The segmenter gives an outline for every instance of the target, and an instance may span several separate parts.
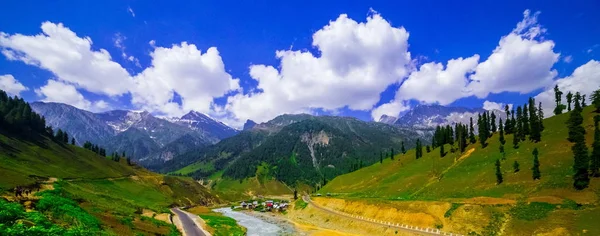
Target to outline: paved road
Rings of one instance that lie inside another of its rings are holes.
[[[304,201],[308,203],[312,206],[323,211],[342,217],[348,218],[352,220],[361,221],[373,224],[380,226],[390,227],[393,228],[403,231],[413,233],[417,235],[450,235],[448,232],[448,234],[433,232],[427,232],[426,233],[424,229],[417,229],[411,226],[406,226],[404,227],[392,225],[389,225],[385,223],[375,222],[368,219],[363,218],[363,219],[344,214],[338,212],[318,205],[311,201],[309,197],[305,195],[305,196],[302,197]],[[454,235],[459,235],[457,234],[451,234]]]
[[[176,214],[181,222],[184,229],[185,233],[184,235],[189,236],[207,236],[194,222],[192,218],[185,212],[184,212],[177,208],[172,208],[171,210]]]

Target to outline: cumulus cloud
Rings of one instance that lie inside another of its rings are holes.
[[[487,60],[479,64],[475,70],[475,74],[470,77],[472,81],[467,88],[471,93],[479,98],[485,98],[489,93],[512,92],[518,92],[524,94],[551,84],[557,73],[552,67],[558,60],[560,54],[553,52],[554,42],[549,40],[544,40],[541,36],[547,30],[536,22],[540,12],[537,12],[532,15],[528,9],[524,13],[524,18],[511,33],[501,38],[499,44]]]
[[[570,76],[556,80],[553,84],[549,86],[542,92],[535,97],[536,102],[542,102],[542,106],[546,117],[552,116],[555,105],[554,88],[557,84],[559,88],[563,93],[563,104],[566,100],[566,94],[570,92],[574,93],[579,92],[586,95],[587,104],[591,104],[590,99],[591,94],[596,90],[600,88],[600,62],[595,60],[590,60],[589,62],[576,68]]]
[[[184,42],[169,48],[156,47],[150,55],[152,59],[152,65],[134,77],[135,86],[132,90],[132,103],[140,108],[155,112],[160,112],[169,115],[180,115],[190,110],[208,113],[212,112],[214,98],[223,96],[230,92],[240,89],[239,80],[234,78],[225,71],[224,64],[218,50],[213,47],[202,53],[195,45]],[[181,99],[181,105],[172,100],[176,93]]]
[[[96,51],[91,48],[92,40],[88,37],[81,38],[68,28],[59,23],[43,22],[41,28],[43,33],[33,36],[18,34],[10,35],[0,31],[0,48],[8,60],[16,60],[45,69],[54,73],[59,80],[75,85],[91,92],[112,96],[125,94],[133,84],[126,70],[119,64],[113,61],[109,53],[103,49]]]
[[[464,91],[468,83],[467,74],[471,72],[476,68],[479,58],[478,54],[468,58],[463,58],[453,59],[448,61],[446,68],[440,63],[426,63],[420,66],[419,70],[412,72],[399,89],[396,94],[396,98],[404,100],[415,99],[427,103],[437,103],[444,105],[451,103],[457,99],[468,95],[467,91]]]
[[[78,108],[86,110],[97,111],[105,110],[109,107],[107,103],[101,100],[93,103],[88,100],[77,90],[75,86],[60,81],[54,80],[48,80],[47,84],[35,90],[36,94],[42,97],[42,100],[46,102],[55,102],[69,104]]]
[[[276,52],[276,56],[280,61],[279,69],[268,65],[251,65],[250,70],[251,77],[258,82],[257,90],[246,94],[239,94],[229,97],[225,108],[238,120],[252,119],[258,122],[266,121],[282,113],[291,113],[314,109],[333,110],[345,107],[355,110],[370,110],[380,99],[379,94],[391,84],[398,82],[407,75],[411,57],[408,51],[408,41],[409,33],[402,27],[394,27],[377,13],[373,12],[365,22],[358,22],[343,14],[313,34],[313,45],[319,52],[316,56],[310,52],[286,50]]]
[[[527,9],[523,14],[523,18],[511,32],[501,38],[498,45],[486,60],[479,63],[479,55],[474,55],[470,57],[449,60],[445,68],[442,63],[431,62],[423,64],[416,70],[412,72],[396,93],[395,100],[416,100],[427,103],[435,103],[446,105],[464,97],[475,96],[479,98],[485,98],[491,93],[512,92],[527,93],[552,84],[557,72],[551,68],[557,62],[560,54],[553,52],[554,45],[553,41],[543,39],[543,34],[547,31],[538,22],[539,11],[533,14]],[[380,113],[382,109],[374,109],[371,116],[375,118],[380,114],[374,114],[375,110]]]
[[[5,74],[7,75],[0,75],[0,89],[5,91],[7,93],[12,96],[16,95],[19,96],[21,92],[28,90],[28,88],[26,87],[18,81],[11,75],[9,74]]]
[[[44,21],[41,27],[42,33],[34,36],[0,33],[0,48],[7,59],[20,61],[52,72],[57,78],[49,80],[45,86],[36,89],[36,93],[45,101],[62,102],[84,109],[101,110],[111,107],[104,101],[89,101],[78,90],[84,90],[91,93],[113,97],[130,93],[132,98],[131,102],[135,107],[170,116],[180,115],[190,110],[195,110],[207,113],[215,113],[214,98],[220,97],[232,91],[240,90],[239,80],[226,73],[224,65],[217,49],[213,47],[203,53],[193,44],[183,43],[174,45],[169,48],[155,46],[153,41],[149,42],[154,49],[151,53],[152,65],[136,75],[131,75],[118,63],[113,61],[110,55],[105,49],[92,50],[92,40],[88,37],[80,37],[64,25]],[[124,36],[118,33],[114,38],[114,46],[122,50],[122,55],[126,60],[136,63],[139,67],[139,61],[134,57],[125,53]],[[176,95],[181,99],[181,105],[174,101]]]
[[[513,104],[498,103],[486,100],[483,104],[483,109],[488,110],[499,110],[504,111],[506,105],[508,105],[510,110],[512,110]]]

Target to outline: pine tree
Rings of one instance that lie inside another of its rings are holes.
[[[504,161],[505,157],[505,150],[504,145],[500,145],[499,147],[499,151],[502,155],[502,158]]]
[[[470,123],[469,136],[470,142],[471,144],[475,144],[476,142],[476,140],[474,132],[473,118],[471,116],[470,119]]]
[[[422,144],[419,138],[418,140],[417,140],[419,144],[417,148],[417,149],[419,153],[419,157],[420,159],[423,155],[423,149]]]
[[[511,113],[509,109],[510,109],[508,105],[505,105],[505,111],[507,119],[506,120],[504,126],[504,130],[506,134],[510,134],[511,132],[511,126],[510,121],[511,121],[510,117]]]
[[[494,112],[492,112],[491,117],[491,132],[494,133],[497,131],[496,120],[496,116]],[[501,123],[501,120],[500,121]]]
[[[582,125],[583,122],[582,109],[579,102],[581,97],[579,93],[577,92],[574,97],[574,108],[570,115],[569,119],[567,122],[569,130],[568,136],[568,140],[574,144],[571,149],[574,155],[574,162],[573,169],[576,173],[573,175],[574,183],[574,188],[579,190],[587,188],[590,180],[588,171],[589,167],[589,158],[588,149],[585,142],[585,134],[586,132]]]
[[[538,116],[536,107],[535,106],[535,102],[534,98],[530,97],[529,100],[529,107],[528,105],[529,111],[529,119],[530,119],[529,123],[531,127],[530,134],[530,138],[533,142],[537,142],[541,141],[541,131],[539,125],[540,119],[536,116]]]
[[[430,153],[431,149],[429,145],[427,145],[426,148],[426,152],[429,153]]]
[[[487,129],[487,124],[486,126],[487,121],[485,119],[485,112],[484,115],[479,115],[478,120],[478,121],[479,141],[483,149],[484,148],[487,146],[487,135],[488,133],[486,129]]]
[[[600,177],[600,129],[599,125],[600,121],[600,115],[596,115],[594,118],[595,124],[594,137],[594,141],[592,146],[593,150],[591,155],[590,158],[591,159],[590,168],[591,176],[596,177]]]
[[[518,135],[516,133],[514,134],[513,135],[513,147],[514,149],[518,149],[519,147],[519,143],[520,139]]]
[[[586,94],[583,94],[582,97],[581,105],[582,107],[586,107],[587,106],[586,101]]]
[[[513,169],[515,174],[516,173],[520,171],[519,167],[520,167],[518,162],[515,160],[513,164]]]
[[[62,141],[64,136],[63,133],[64,132],[60,129],[59,128],[55,136],[55,140],[60,141]]]
[[[522,109],[519,105],[517,108],[517,113],[516,128],[515,135],[521,140],[525,140],[525,136],[523,130],[523,114]]]
[[[541,178],[541,174],[539,169],[540,163],[539,165],[538,153],[538,149],[536,148],[534,148],[533,153],[532,153],[534,157],[532,170],[532,174],[533,180],[538,180]]]
[[[591,98],[592,99],[591,102],[593,106],[594,104],[595,110],[596,112],[600,112],[600,89],[596,90],[592,93]]]
[[[444,157],[446,153],[444,151],[444,145],[440,145],[440,157]]]
[[[560,91],[558,87],[558,85],[556,85],[554,89],[555,94],[555,98],[556,106],[554,110],[554,114],[557,115],[562,114],[565,108],[565,104],[561,104],[562,96],[563,92]]]
[[[405,154],[406,152],[405,145],[404,147],[404,143],[402,140],[401,145],[401,150],[402,154]]]
[[[501,169],[501,165],[500,160],[497,159],[495,164],[496,168],[496,175],[497,183],[498,185],[502,183],[503,181],[503,179]]]
[[[63,133],[63,137],[62,141],[66,144],[70,143],[69,142],[69,137],[66,131],[64,132]]]
[[[572,109],[571,110],[571,105],[573,97],[573,96],[572,92],[569,91],[566,96],[567,102],[567,110],[569,113]]]
[[[383,161],[383,155],[381,151],[380,152],[380,161],[381,165]]]
[[[540,132],[540,136],[541,138],[541,133],[544,129],[545,128],[543,122],[544,117],[544,113],[542,108],[542,104],[543,103],[539,102],[538,110],[539,126]]]
[[[461,153],[464,152],[468,144],[467,139],[467,128],[466,126],[461,124],[461,143]]]
[[[419,144],[420,140],[418,138],[416,142],[415,153],[416,159],[419,159],[420,157],[419,151],[420,147],[419,149]]]
[[[394,160],[394,150],[395,149],[391,148],[391,154],[390,152],[391,160]],[[402,153],[405,154],[405,152]],[[362,164],[361,167],[362,169]]]
[[[499,126],[499,140],[502,146],[503,145],[504,145],[506,141],[504,135],[504,129],[502,121],[502,119],[500,119]]]
[[[530,135],[530,128],[528,112],[529,112],[528,105],[526,104],[524,104],[523,108],[522,119],[522,123],[523,133],[522,140],[525,140],[526,136]]]
[[[71,139],[71,144],[74,145],[76,144],[76,142],[74,138]]]

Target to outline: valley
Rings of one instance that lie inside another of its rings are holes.
[[[235,133],[213,144],[191,144],[186,150],[159,165],[116,153],[107,156],[94,145],[84,148],[66,137],[70,129],[65,126],[40,129],[35,120],[13,126],[5,126],[11,119],[4,121],[0,135],[0,173],[1,211],[10,211],[11,220],[0,225],[0,229],[12,235],[56,231],[70,234],[165,235],[437,235],[547,235],[600,234],[593,220],[600,215],[600,181],[592,176],[588,187],[578,190],[573,187],[573,157],[567,137],[573,135],[565,124],[571,121],[573,111],[543,119],[540,142],[501,126],[494,133],[496,111],[500,119],[508,117],[499,110],[475,113],[471,110],[458,110],[441,114],[418,107],[404,117],[389,120],[402,121],[413,120],[412,125],[396,125],[363,121],[347,117],[299,115],[284,115]],[[93,115],[74,110],[91,119],[111,120],[108,125],[125,131],[113,137],[113,141],[137,125],[136,130],[152,127],[178,131],[186,126],[174,123],[191,118],[171,120],[152,118],[148,121],[138,118],[146,114],[119,111]],[[595,106],[580,108],[587,147],[594,145],[597,112]],[[264,203],[267,198],[289,203],[290,207],[280,211],[261,207],[249,210],[239,206],[241,201]],[[2,105],[8,109],[30,106],[24,102],[10,98]],[[463,131],[455,120],[455,116],[464,121],[478,120]],[[148,139],[141,133],[128,138],[133,144]],[[203,130],[191,136],[187,133],[170,139],[187,141]],[[538,179],[532,179],[535,163],[539,164]],[[134,122],[119,120],[132,115]],[[63,133],[49,132],[58,127]],[[480,131],[475,138],[473,129]]]

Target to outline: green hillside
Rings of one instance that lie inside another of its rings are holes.
[[[422,158],[416,160],[414,148],[403,155],[397,155],[394,161],[389,159],[347,174],[336,177],[321,189],[320,193],[330,193],[339,198],[358,201],[383,202],[443,201],[452,203],[452,208],[448,209],[447,215],[452,214],[452,210],[460,207],[466,203],[480,202],[482,204],[494,206],[493,211],[506,220],[505,233],[529,235],[542,231],[561,228],[571,232],[578,230],[585,230],[591,235],[600,234],[599,228],[592,227],[594,216],[596,220],[600,213],[598,206],[600,197],[600,178],[592,178],[589,188],[579,191],[573,189],[573,155],[570,148],[572,144],[567,141],[568,131],[566,123],[570,114],[562,114],[544,120],[544,129],[541,142],[535,143],[528,141],[521,142],[517,150],[512,147],[512,135],[506,135],[506,151],[505,160],[499,150],[500,143],[496,132],[488,141],[488,146],[483,149],[479,143],[469,145],[464,153],[449,153],[441,159],[439,148],[424,154]],[[585,107],[583,112],[587,143],[590,147],[593,140],[594,116],[593,107]],[[541,176],[541,180],[533,181],[532,176],[533,156],[531,151],[538,147]],[[504,182],[496,185],[495,162],[500,159]],[[520,172],[514,173],[513,164],[516,160],[520,165]],[[450,146],[446,144],[445,149],[450,151]],[[531,202],[540,202],[536,207]],[[493,218],[490,222],[499,221]],[[553,222],[551,226],[545,222]]]
[[[44,138],[34,141],[12,137],[4,133],[0,138],[0,191],[2,198],[23,203],[27,209],[37,210],[44,215],[55,215],[58,208],[41,209],[38,204],[46,198],[52,199],[59,198],[61,203],[70,202],[80,212],[72,216],[66,215],[60,217],[74,218],[66,223],[61,220],[51,222],[64,226],[59,228],[66,233],[78,230],[84,232],[107,232],[122,235],[132,235],[136,233],[149,234],[162,234],[177,233],[170,223],[152,219],[153,215],[164,215],[174,205],[207,205],[220,202],[202,186],[190,178],[171,176],[165,176],[153,173],[135,165],[128,165],[124,159],[116,162],[85,149],[72,145],[55,142],[49,138]],[[34,191],[39,185],[41,189],[37,197],[33,193],[24,197],[15,198],[12,190],[17,186],[21,186]],[[74,229],[80,226],[91,227],[79,221],[98,221],[93,231],[87,231],[81,228]],[[19,207],[3,200],[1,208]],[[24,212],[19,217],[28,220],[30,216]],[[50,178],[59,180],[54,183],[46,183]],[[7,229],[0,228],[0,232],[11,232],[11,228]],[[23,235],[33,232],[24,227]],[[142,215],[143,212],[153,212],[146,216]],[[55,190],[47,190],[52,184]],[[168,216],[162,216],[163,220],[168,220]]]
[[[29,105],[21,99],[9,97],[0,89],[0,235],[155,235],[180,234],[169,220],[169,208],[174,206],[201,205],[206,206],[220,201],[194,180],[187,178],[156,174],[129,162],[127,158],[111,159],[75,145],[75,140],[70,140],[68,135],[60,130],[55,133],[51,127],[46,127],[45,119],[32,111]]]

